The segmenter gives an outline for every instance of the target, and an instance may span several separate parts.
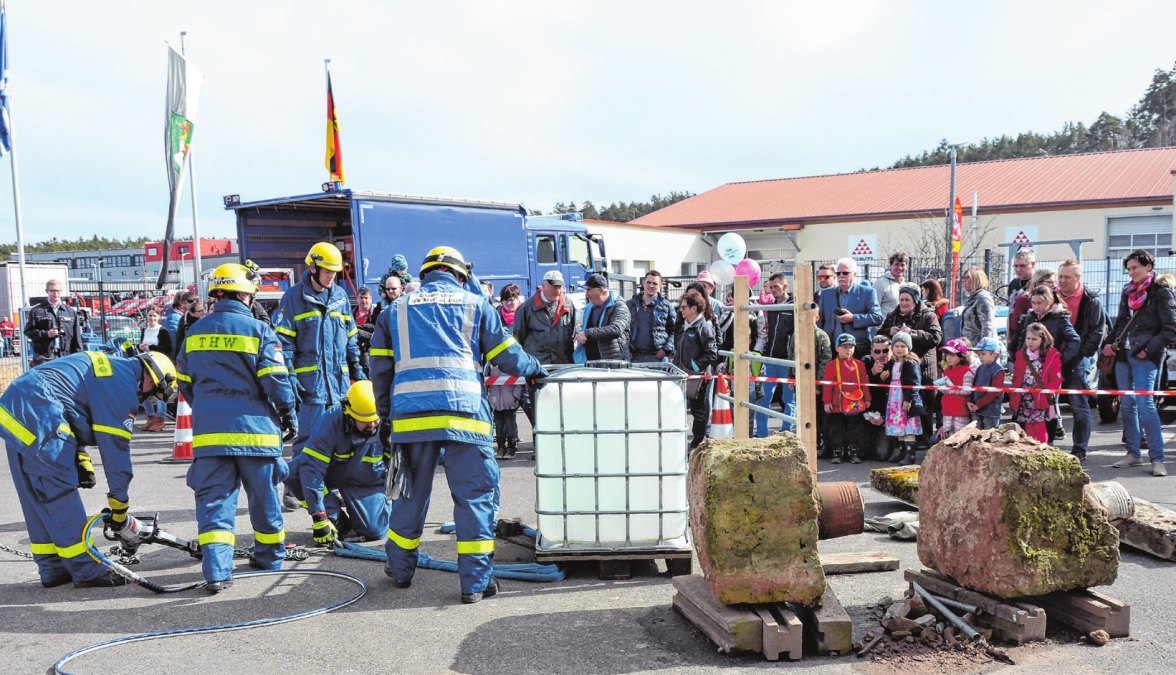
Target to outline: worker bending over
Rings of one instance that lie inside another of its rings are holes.
[[[345,538],[352,529],[357,541],[375,541],[383,538],[387,532],[390,504],[385,494],[387,467],[384,447],[377,437],[380,420],[371,381],[361,381],[351,385],[341,405],[328,409],[306,443],[302,453],[290,461],[290,475],[286,480],[287,492],[302,496],[301,505],[312,515],[314,542],[328,546],[337,538]]]
[[[285,532],[277,486],[288,474],[288,467],[282,458],[283,440],[293,439],[298,431],[293,390],[276,334],[269,326],[255,319],[248,305],[257,289],[242,264],[225,264],[217,267],[209,281],[210,295],[218,299],[210,313],[190,327],[180,348],[177,366],[180,392],[192,407],[194,461],[187,474],[187,485],[194,490],[204,577],[210,594],[232,586],[232,564],[239,490],[244,484],[256,544],[248,565],[261,570],[279,570],[285,555]]]
[[[0,436],[5,442],[9,464],[43,587],[52,588],[72,581],[79,588],[123,586],[126,580],[90,558],[81,536],[88,519],[77,487],[93,488],[97,481],[86,447],[97,445],[107,480],[108,524],[130,547],[138,545],[137,533],[128,528],[129,485],[133,476],[130,452],[131,431],[140,403],[151,397],[169,400],[175,392],[176,370],[169,358],[157,352],[142,352],[135,358],[111,357],[101,352],[88,351],[51,360],[19,376],[0,397]]]
[[[373,337],[370,363],[379,416],[392,422],[384,425],[381,435],[406,470],[410,489],[393,503],[386,547],[388,562],[385,572],[402,588],[410,586],[417,564],[417,552],[430,499],[435,470],[444,451],[445,472],[454,501],[461,600],[471,604],[496,594],[499,588],[492,575],[499,468],[494,458],[491,416],[481,379],[483,358],[509,375],[531,377],[546,375],[539,363],[521,349],[506,330],[488,298],[479,291],[469,291],[470,267],[455,248],[439,247],[429,252],[419,272],[424,285],[417,291],[399,298],[379,316]]]
[[[366,379],[361,367],[356,336],[358,332],[351,312],[350,301],[345,291],[335,283],[336,275],[344,269],[341,252],[331,243],[319,242],[312,247],[305,260],[309,268],[302,276],[300,282],[291,287],[283,296],[272,320],[285,354],[291,360],[300,402],[298,414],[300,433],[293,445],[293,456],[298,455],[326,409],[336,405],[343,399],[351,380]]]

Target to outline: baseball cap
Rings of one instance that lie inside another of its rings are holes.
[[[851,334],[847,333],[843,333],[837,337],[836,345],[838,346],[848,345],[852,345],[856,346],[856,338]]]
[[[1001,344],[994,338],[989,336],[981,339],[976,346],[972,347],[971,351],[986,351],[1001,352]]]
[[[959,354],[967,353],[968,349],[967,345],[961,340],[957,338],[950,341],[939,350],[950,353]]]
[[[585,282],[584,287],[588,289],[608,289],[608,284],[607,280],[602,274],[596,273],[589,276]]]
[[[563,286],[565,283],[562,273],[558,270],[550,270],[543,275],[543,280],[550,283],[555,286]]]

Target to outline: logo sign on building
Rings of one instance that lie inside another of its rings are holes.
[[[848,256],[859,262],[868,261],[872,262],[877,256],[877,234],[863,234],[861,235],[850,235],[848,238]]]
[[[1029,242],[1039,240],[1038,230],[1038,226],[1023,226],[1019,227],[1004,227],[1004,243],[1024,244],[1026,248],[1035,251],[1035,246],[1028,246]],[[1019,246],[1012,249],[1010,256],[1016,253],[1021,247]]]

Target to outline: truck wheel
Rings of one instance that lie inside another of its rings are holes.
[[[1120,401],[1118,396],[1106,395],[1098,395],[1098,407],[1099,419],[1101,423],[1106,424],[1115,422],[1119,415]]]

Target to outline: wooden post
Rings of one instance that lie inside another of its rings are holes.
[[[810,265],[794,267],[794,296],[795,310],[794,315],[796,376],[797,432],[806,451],[810,468],[816,485],[817,479],[817,449],[816,402],[817,391],[815,380],[824,374],[816,373],[816,346],[815,342],[816,308],[812,302],[813,292],[813,271]]]
[[[733,361],[734,365],[732,394],[735,402],[733,406],[734,418],[734,438],[749,439],[749,409],[739,404],[744,401],[750,402],[750,362],[740,357],[748,352],[750,336],[747,314],[740,307],[750,304],[749,291],[749,278],[745,276],[736,276],[734,282],[734,302],[732,310],[734,314],[733,352],[734,356]]]

